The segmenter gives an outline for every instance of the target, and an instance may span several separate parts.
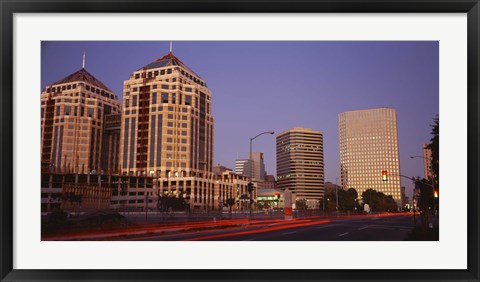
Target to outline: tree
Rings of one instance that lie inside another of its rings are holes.
[[[420,195],[417,201],[418,203],[418,207],[420,211],[425,213],[429,211],[431,209],[433,209],[433,204],[434,196],[432,192],[431,182],[425,179],[417,179],[415,182],[415,188],[419,190],[420,191]]]
[[[298,210],[307,210],[307,200],[305,199],[298,199],[297,201],[296,199],[295,208]]]
[[[235,206],[235,198],[228,198],[226,201],[226,203],[229,207],[229,212],[232,212],[232,208],[234,204]]]
[[[74,212],[76,213],[77,211],[77,207],[80,207],[83,201],[83,199],[82,195],[74,193],[75,192],[68,192],[63,195],[63,199],[64,201],[68,201],[74,208]]]
[[[389,212],[393,212],[397,210],[397,205],[395,201],[391,195],[388,195],[388,196],[381,192],[372,189],[368,189],[362,193],[362,198],[364,203],[369,204],[371,210],[384,212],[385,211]]]
[[[353,188],[349,188],[345,193],[345,202],[344,204],[345,210],[354,211],[355,211],[356,204],[356,200],[358,197],[358,192]]]
[[[432,171],[437,182],[439,181],[439,117],[437,116],[434,120],[434,124],[430,126],[432,127],[431,133],[432,137],[430,141],[430,144],[428,144],[428,147],[431,151],[431,163]]]
[[[187,204],[184,197],[176,197],[172,195],[165,195],[159,197],[159,206],[161,211],[181,211],[186,210],[187,206]]]

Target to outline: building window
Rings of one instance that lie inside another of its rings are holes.
[[[169,86],[164,84],[162,84],[161,88],[164,89],[169,89]]]
[[[153,92],[155,93],[152,93],[152,104],[154,104],[154,106],[157,102],[157,93]]]
[[[168,103],[168,93],[162,93],[162,103]]]

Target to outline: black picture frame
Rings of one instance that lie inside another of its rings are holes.
[[[0,99],[0,134],[2,141],[0,148],[0,207],[1,211],[0,224],[0,246],[1,254],[0,275],[1,281],[214,281],[278,281],[370,281],[374,280],[419,281],[479,281],[479,211],[478,204],[480,200],[478,191],[479,185],[478,160],[480,159],[478,147],[479,141],[479,52],[479,23],[480,5],[478,0],[300,0],[235,0],[231,1],[209,0],[126,0],[120,1],[98,0],[73,1],[61,0],[0,0],[1,20],[1,35],[0,50],[1,54]],[[13,269],[13,167],[13,150],[14,146],[13,131],[13,13],[74,13],[140,13],[144,12],[181,13],[340,13],[467,13],[468,37],[468,179],[468,259],[468,269],[464,270],[281,270],[25,270]]]

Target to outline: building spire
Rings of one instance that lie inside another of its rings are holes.
[[[170,53],[172,53],[172,48],[173,44],[171,40],[170,42]]]
[[[83,53],[82,68],[83,70],[85,67],[85,50],[84,48]]]

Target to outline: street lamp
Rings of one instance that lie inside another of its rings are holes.
[[[249,178],[249,185],[253,185],[252,181],[253,175],[253,170],[252,151],[252,146],[253,140],[264,134],[269,134],[273,135],[274,133],[274,131],[267,131],[259,134],[252,138],[250,138],[250,145],[249,164],[250,169]],[[252,213],[252,202],[253,190],[250,192],[249,190],[250,197],[250,201],[249,205],[250,209],[250,217]]]
[[[432,190],[433,201],[434,209],[434,216],[436,217],[437,212],[436,210],[435,189],[434,181],[434,177],[433,170],[431,174],[431,178],[432,186],[431,184]],[[427,160],[425,157],[421,156],[410,156],[411,159],[418,158],[422,158],[424,161]]]

